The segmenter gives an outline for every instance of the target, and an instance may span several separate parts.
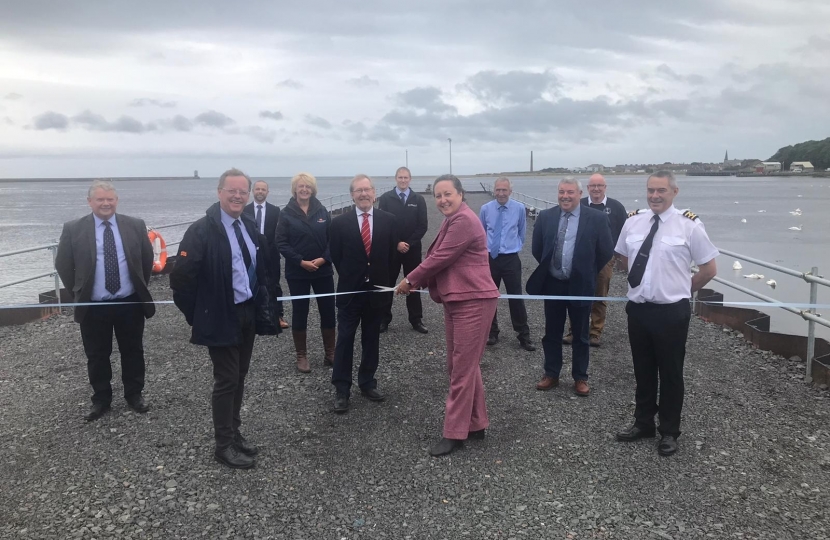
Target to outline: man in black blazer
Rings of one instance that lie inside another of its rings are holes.
[[[269,191],[268,184],[264,181],[260,180],[253,183],[252,193],[254,201],[246,206],[242,212],[255,219],[260,234],[266,236],[268,248],[268,279],[272,290],[268,292],[272,298],[284,296],[279,279],[281,279],[280,254],[275,242],[276,230],[280,214],[280,208],[266,201]],[[280,328],[285,329],[290,326],[284,318],[283,301],[275,301],[275,313],[279,320]]]
[[[378,201],[379,208],[394,215],[398,224],[399,241],[397,243],[390,271],[391,283],[396,283],[401,267],[403,267],[404,278],[422,262],[422,249],[421,242],[428,229],[427,208],[423,196],[410,189],[411,173],[407,167],[400,167],[396,172],[396,187],[382,195]],[[410,323],[415,330],[424,334],[429,332],[422,322],[423,313],[420,294],[410,294],[405,298]],[[381,333],[385,332],[392,319],[392,297],[387,304],[381,325]]]
[[[129,407],[140,413],[148,412],[149,407],[142,396],[145,379],[145,363],[143,351],[143,335],[145,318],[150,318],[155,312],[155,306],[147,286],[152,272],[153,252],[144,221],[121,214],[116,215],[118,198],[114,185],[109,181],[95,180],[88,190],[88,203],[92,210],[91,214],[64,224],[55,261],[55,267],[65,287],[72,291],[76,303],[102,303],[97,305],[75,307],[74,320],[79,324],[87,361],[88,375],[93,391],[91,407],[85,416],[86,421],[96,420],[109,410],[112,398],[110,357],[112,352],[112,338],[115,333],[120,354],[125,398]]]
[[[375,374],[379,360],[379,339],[382,311],[393,292],[377,293],[374,285],[393,286],[389,271],[398,240],[395,217],[382,210],[374,209],[375,189],[370,178],[363,174],[355,176],[349,189],[356,206],[334,219],[330,231],[330,255],[338,274],[337,293],[358,292],[337,296],[338,324],[332,379],[336,392],[334,411],[338,413],[348,412],[352,375],[354,343],[358,325],[361,329],[362,358],[358,373],[358,382],[362,395],[372,401],[381,401],[385,398],[377,389]]]
[[[560,181],[558,189],[559,206],[541,212],[535,223],[532,244],[533,257],[540,263],[527,282],[526,289],[530,295],[593,297],[597,275],[612,257],[614,248],[608,220],[605,213],[580,205],[582,190],[578,180],[568,177]],[[589,361],[589,319],[592,301],[586,300],[545,300],[545,335],[542,341],[544,353],[544,376],[535,388],[539,390],[549,390],[557,386],[563,361],[562,342],[566,314],[570,316],[574,338],[572,344],[572,372],[575,393],[580,396],[588,396],[587,372]]]

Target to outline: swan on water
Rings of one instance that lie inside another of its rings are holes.
[[[743,268],[740,262],[738,261],[734,261],[732,268],[735,270],[740,270]]]
[[[742,276],[745,278],[752,279],[759,279],[759,280],[764,278],[764,275],[755,273],[753,273],[751,274]]]
[[[741,218],[741,223],[747,223],[747,221],[744,217],[742,220]]]
[[[766,284],[772,288],[775,289],[775,288],[777,284],[775,280],[773,279],[771,279],[767,281]]]
[[[789,230],[798,231],[802,231],[802,229],[803,225],[796,226],[790,227],[789,226]]]

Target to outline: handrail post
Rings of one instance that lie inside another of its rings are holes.
[[[812,367],[815,351],[815,322],[809,319],[808,324],[807,349],[806,367],[805,382],[812,383]],[[815,316],[816,311],[815,304],[817,304],[817,296],[818,284],[815,282],[810,282],[810,302],[813,306],[808,311]],[[811,271],[811,275],[818,276],[818,267],[812,267]]]
[[[55,282],[55,286],[56,302],[60,308],[61,303],[60,290],[60,278],[57,272],[56,266],[57,250],[57,245],[50,248],[53,258],[53,269],[55,272],[54,278]]]

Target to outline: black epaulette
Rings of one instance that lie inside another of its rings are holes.
[[[641,211],[640,209],[636,209],[636,210],[629,212],[627,216],[629,218],[636,215]]]
[[[682,215],[687,218],[693,221],[699,218],[698,217],[698,216],[690,211],[691,210],[685,210]]]

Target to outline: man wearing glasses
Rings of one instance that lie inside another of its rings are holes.
[[[581,204],[604,212],[608,218],[614,244],[616,244],[623,226],[627,218],[627,214],[623,204],[614,199],[607,197],[606,192],[607,185],[604,177],[598,173],[591,176],[588,182],[588,196],[581,199]],[[607,301],[593,301],[590,320],[590,347],[600,347],[600,338],[605,325],[607,306]],[[613,268],[617,257],[613,257],[599,273],[597,276],[595,297],[607,297],[613,272]],[[564,344],[572,343],[572,333],[569,324],[569,331],[563,339]]]
[[[191,225],[181,241],[176,263],[170,278],[174,301],[192,327],[191,343],[207,346],[213,366],[214,385],[211,402],[216,444],[214,456],[217,461],[231,468],[246,469],[254,466],[257,447],[245,439],[240,432],[241,420],[240,415],[246,376],[248,372],[256,334],[272,334],[280,331],[268,307],[266,268],[268,260],[265,237],[259,233],[254,218],[243,212],[251,191],[251,179],[241,171],[232,168],[220,176],[217,193],[219,201],[207,209],[206,215]]]

